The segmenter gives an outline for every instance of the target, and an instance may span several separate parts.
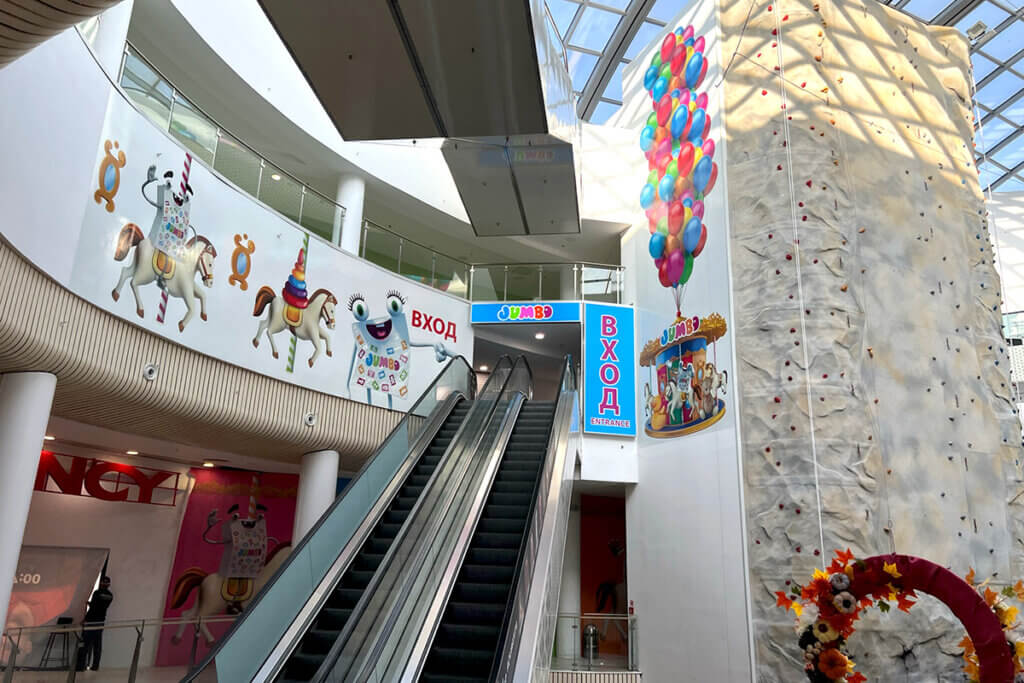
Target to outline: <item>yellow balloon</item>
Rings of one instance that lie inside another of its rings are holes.
[[[701,148],[695,146],[694,153],[694,166],[702,158],[703,152]]]
[[[690,220],[694,216],[690,207],[684,207],[684,215],[682,223],[685,226]]]
[[[687,46],[686,51],[686,58],[683,64],[687,64],[694,53],[694,47],[692,46]]]
[[[681,35],[677,35],[676,38],[676,44],[679,45],[683,43],[684,41]]]
[[[672,112],[674,113],[677,108],[678,108],[679,104],[679,98],[672,98]]]
[[[696,101],[692,98],[689,103],[688,108],[691,113],[695,111],[696,107]]]

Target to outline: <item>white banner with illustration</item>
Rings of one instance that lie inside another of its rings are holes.
[[[52,249],[75,249],[68,288],[114,314],[195,351],[311,389],[380,406],[408,409],[452,355],[472,356],[468,303],[383,270],[345,253],[298,228],[221,179],[145,119],[116,92],[112,92],[91,171],[92,185],[80,198],[86,205],[81,226],[55,226]],[[17,245],[16,225],[11,239]]]

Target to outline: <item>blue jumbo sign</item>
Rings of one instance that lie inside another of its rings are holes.
[[[634,324],[634,310],[630,307],[586,303],[584,317],[584,432],[635,437],[636,431]]]
[[[471,324],[537,322],[549,323],[564,322],[580,322],[580,306],[579,302],[553,301],[551,302],[492,303],[473,303],[471,309]]]

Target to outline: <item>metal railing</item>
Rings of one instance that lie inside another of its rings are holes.
[[[172,628],[180,638],[187,632],[190,643],[190,666],[195,664],[201,638],[209,644],[213,635],[209,630],[210,625],[234,623],[238,615],[220,615],[206,617],[126,620],[87,625],[77,624],[14,628],[9,629],[0,636],[0,669],[3,673],[1,683],[13,683],[16,672],[67,672],[66,682],[73,683],[82,663],[85,632],[101,631],[108,634],[131,631],[135,632],[132,659],[126,673],[128,683],[134,683],[138,672],[142,645],[147,638],[157,641],[165,628]],[[41,648],[38,641],[43,638],[47,639]]]
[[[592,671],[640,671],[637,655],[637,619],[635,615],[602,614],[558,614],[556,630],[556,645],[551,662],[551,670]]]
[[[129,42],[125,46],[117,85],[141,114],[190,151],[194,158],[272,210],[332,244],[336,243],[346,208],[271,163],[185,96]],[[470,264],[436,251],[367,219],[363,221],[359,252],[360,257],[409,279],[471,301],[586,300],[621,303],[622,266],[587,263],[498,264]]]

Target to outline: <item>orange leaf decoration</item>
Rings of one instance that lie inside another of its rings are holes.
[[[975,581],[975,571],[972,566],[969,571],[965,578],[967,583],[973,586]]]
[[[984,591],[984,597],[986,604],[990,607],[994,606],[998,598],[998,593],[997,593],[986,587]]]
[[[789,598],[784,592],[780,591],[776,591],[777,599],[777,606],[786,608],[787,610],[793,605],[793,600]]]
[[[868,680],[861,672],[855,672],[849,675],[848,675],[846,679],[848,683],[864,683]]]

